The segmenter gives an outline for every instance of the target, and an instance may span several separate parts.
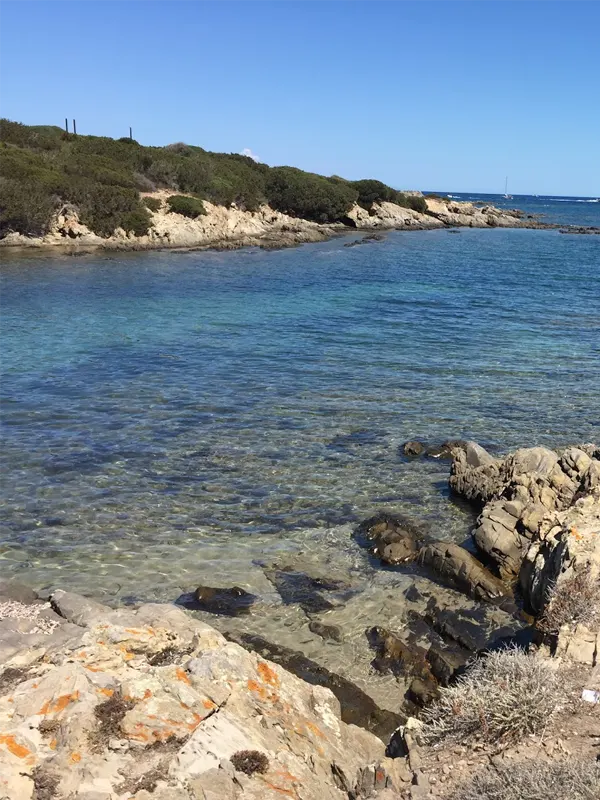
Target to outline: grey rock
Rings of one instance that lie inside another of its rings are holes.
[[[506,586],[488,570],[471,554],[463,548],[455,544],[447,542],[434,542],[423,548],[419,554],[419,560],[430,567],[442,578],[475,599],[491,601],[511,594]]]

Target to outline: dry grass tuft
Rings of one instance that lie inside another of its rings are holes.
[[[453,686],[440,689],[440,698],[424,711],[422,737],[430,744],[444,740],[465,742],[472,740],[491,742],[515,742],[529,734],[541,732],[555,712],[563,697],[563,689],[555,668],[547,661],[529,654],[518,648],[510,648],[479,658]]]
[[[582,624],[590,628],[600,623],[600,580],[592,577],[586,572],[579,570],[558,585],[554,585],[548,594],[545,610],[538,622],[538,627],[545,633],[556,636],[563,625],[573,625]]]
[[[458,788],[448,800],[547,800],[552,797],[558,800],[596,800],[600,795],[600,762],[571,760],[570,761],[549,763],[541,761],[530,761],[493,768],[489,767],[474,776],[469,783]]]

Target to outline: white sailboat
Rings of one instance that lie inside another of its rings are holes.
[[[504,199],[513,199],[513,196],[509,194],[508,193],[507,189],[508,183],[508,177],[506,177],[505,182],[505,191],[504,196],[503,194]]]

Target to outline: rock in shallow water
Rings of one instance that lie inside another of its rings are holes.
[[[215,614],[230,616],[236,616],[250,613],[251,606],[258,600],[257,596],[250,593],[238,586],[227,588],[219,588],[204,586],[199,586],[193,594],[183,594],[176,600],[176,604],[191,610],[203,610]]]

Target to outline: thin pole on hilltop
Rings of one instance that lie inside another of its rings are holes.
[[[77,120],[73,119],[73,131],[74,135],[77,135],[76,125],[76,121]]]
[[[69,133],[68,124],[68,120],[69,119],[65,118],[65,130],[67,134]]]

